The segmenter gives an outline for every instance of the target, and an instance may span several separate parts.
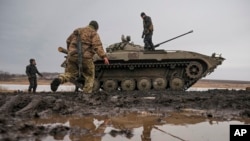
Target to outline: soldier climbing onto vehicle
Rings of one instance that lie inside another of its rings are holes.
[[[109,61],[104,51],[99,35],[97,31],[99,27],[98,23],[95,21],[91,21],[87,27],[79,28],[78,28],[68,37],[67,42],[68,55],[67,56],[67,70],[64,74],[60,74],[59,77],[54,79],[51,84],[51,90],[55,92],[60,84],[62,84],[66,82],[71,82],[79,80],[81,76],[83,76],[84,82],[84,86],[81,86],[81,90],[82,88],[84,93],[92,93],[93,86],[94,82],[95,72],[95,68],[94,64],[93,59],[94,54],[96,54],[103,59],[105,64],[109,64]],[[80,52],[79,54],[79,50],[81,50]],[[79,57],[79,56],[79,55],[83,57]]]
[[[142,38],[144,38],[144,48],[147,50],[154,50],[154,45],[152,41],[153,31],[153,24],[151,19],[152,18],[148,16],[143,12],[141,13],[141,17],[143,20],[143,29]]]

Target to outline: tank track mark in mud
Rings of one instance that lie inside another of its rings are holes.
[[[110,65],[105,65],[101,62],[95,62],[96,70],[96,81],[99,87],[95,88],[95,90],[102,88],[107,91],[112,92],[110,91],[120,90],[131,91],[136,90],[145,91],[153,89],[154,90],[185,90],[192,86],[196,82],[202,77],[206,76],[207,65],[200,60],[182,61],[166,60],[158,61],[150,60],[144,61],[133,60],[125,62],[121,60],[118,60],[111,62]],[[126,81],[126,85],[124,84]]]

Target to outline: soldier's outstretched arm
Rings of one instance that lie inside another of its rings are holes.
[[[43,75],[39,72],[37,68],[36,69],[36,73],[41,77],[43,77]]]
[[[94,35],[92,39],[92,45],[94,49],[94,50],[97,54],[98,56],[104,59],[104,63],[107,64],[109,64],[109,61],[107,57],[105,52],[104,51],[102,44],[102,43],[98,34],[97,33],[95,34]]]

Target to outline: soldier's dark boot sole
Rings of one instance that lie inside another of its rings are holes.
[[[58,78],[56,78],[52,81],[51,86],[51,90],[54,92],[57,90],[61,82],[62,81]]]

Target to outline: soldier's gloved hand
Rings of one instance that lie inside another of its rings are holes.
[[[144,38],[144,34],[143,33],[141,37]]]

